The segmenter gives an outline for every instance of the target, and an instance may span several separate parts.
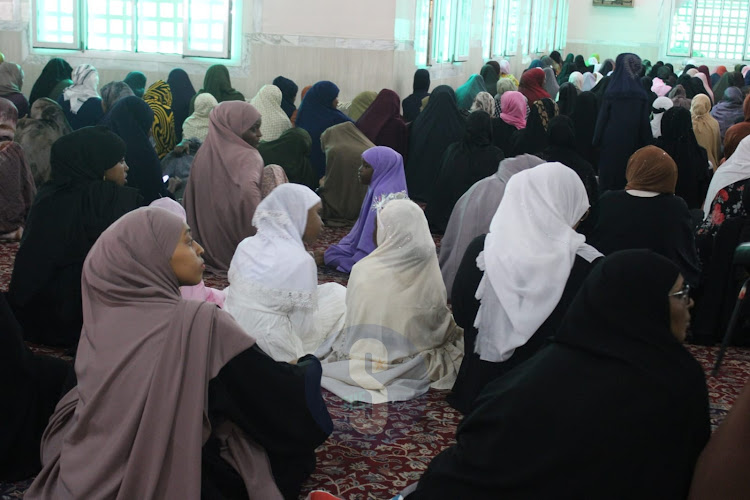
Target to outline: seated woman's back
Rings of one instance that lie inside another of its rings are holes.
[[[99,76],[96,68],[88,64],[82,64],[75,69],[72,75],[73,85],[67,87],[57,99],[65,113],[67,119],[73,130],[88,126],[93,126],[98,124],[104,114],[101,99],[98,92]]]
[[[594,268],[574,300],[551,345],[504,378],[491,383],[478,399],[476,409],[463,420],[456,434],[458,443],[434,458],[409,500],[428,498],[686,498],[695,462],[710,434],[707,391],[702,368],[681,344],[686,334],[691,301],[682,288],[684,282],[676,266],[663,257],[646,250],[630,250],[611,255]]]

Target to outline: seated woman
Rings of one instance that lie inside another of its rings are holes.
[[[185,121],[183,125],[183,140],[190,140],[195,139],[202,143],[206,138],[208,133],[210,120],[209,118],[211,111],[219,104],[214,96],[209,93],[205,93],[197,96],[194,101],[195,110]]]
[[[427,392],[429,388],[446,389],[452,386],[463,354],[462,330],[456,326],[446,302],[446,292],[440,276],[435,247],[422,208],[400,195],[390,195],[379,205],[377,217],[377,248],[353,267],[346,295],[346,318],[343,330],[323,344],[316,354],[323,362],[323,386],[346,401],[362,401],[372,403],[409,400]]]
[[[452,212],[444,235],[442,239],[439,255],[439,261],[446,290],[452,290],[453,285],[457,270],[467,248],[475,237],[488,233],[492,219],[503,197],[508,180],[517,173],[545,162],[541,159],[530,155],[521,155],[516,157],[503,159],[496,173],[474,184],[457,202]]]
[[[251,494],[270,499],[298,498],[302,481],[314,470],[315,450],[331,432],[332,424],[320,391],[320,363],[312,356],[300,359],[295,366],[273,361],[255,346],[255,341],[225,311],[204,302],[182,300],[178,286],[199,284],[203,273],[202,248],[191,238],[190,229],[179,217],[159,208],[147,207],[128,214],[101,235],[85,262],[82,278],[86,314],[76,361],[77,386],[64,396],[52,417],[42,443],[43,468],[26,494],[28,498],[84,498],[94,496],[138,498],[239,498]],[[273,399],[276,405],[258,404]]]
[[[318,178],[309,160],[312,141],[308,133],[303,129],[294,127],[283,132],[279,138],[273,141],[262,141],[257,148],[266,166],[273,164],[280,165],[284,170],[289,182],[304,185],[315,191],[319,186]]]
[[[86,127],[62,137],[53,146],[51,152],[51,176],[49,181],[40,187],[29,214],[23,239],[16,257],[9,288],[8,299],[28,341],[50,345],[74,346],[81,332],[82,318],[81,291],[81,271],[88,252],[99,236],[114,221],[143,204],[138,190],[126,187],[128,167],[125,161],[126,145],[121,139],[104,127]]]
[[[430,80],[430,72],[426,69],[422,68],[415,71],[413,82],[413,90],[412,94],[405,98],[402,103],[404,120],[408,123],[413,122],[419,114],[421,110],[421,105],[422,99],[429,96]]]
[[[237,246],[242,240],[255,234],[256,230],[252,223],[254,213],[262,198],[263,160],[256,148],[262,136],[260,131],[261,116],[253,106],[243,101],[229,101],[218,105],[211,113],[209,133],[194,159],[184,198],[187,219],[195,237],[206,247],[206,267],[215,273],[225,276]]]
[[[351,122],[345,122],[327,129],[322,135],[320,141],[326,157],[326,175],[319,183],[318,193],[321,197],[323,206],[322,217],[328,226],[340,226],[352,224],[356,221],[361,209],[367,190],[367,186],[361,183],[358,169],[362,163],[362,154],[369,149],[376,146]]]
[[[518,89],[527,99],[528,104],[532,105],[537,101],[543,99],[550,99],[551,97],[548,92],[544,89],[544,85],[546,76],[542,69],[537,67],[528,70],[523,73]]]
[[[4,98],[10,101],[16,106],[18,113],[18,117],[22,118],[28,115],[29,109],[29,103],[27,99],[21,92],[23,85],[24,77],[24,73],[19,64],[5,61],[0,64],[0,98]]]
[[[331,333],[336,333],[342,328],[344,319],[346,288],[336,283],[318,284],[317,271],[314,259],[305,249],[305,244],[314,244],[323,225],[319,215],[321,207],[320,198],[308,188],[294,184],[285,184],[277,188],[259,204],[254,217],[254,224],[258,230],[256,235],[245,239],[237,248],[229,270],[226,309],[249,334],[256,338],[257,345],[274,360],[292,362],[305,355],[313,353]]]
[[[272,141],[276,140],[287,130],[292,128],[292,124],[287,114],[282,107],[282,102],[283,98],[282,91],[274,85],[264,85],[250,102],[258,111],[263,118],[261,128],[261,132],[265,141]]]
[[[492,126],[493,144],[502,150],[504,154],[511,151],[512,144],[512,139],[516,131],[526,127],[526,120],[528,108],[526,98],[519,92],[511,90],[502,93],[500,101],[498,118],[492,119]],[[500,82],[511,82],[507,79],[501,79]]]
[[[109,112],[119,100],[126,97],[135,95],[130,87],[125,82],[119,81],[113,81],[106,84],[100,88],[100,94],[102,101],[102,107],[104,114],[105,118]]]
[[[501,79],[508,79],[512,81],[517,89],[519,83],[515,76],[511,73],[511,69],[509,61],[505,60],[501,60],[499,63],[500,70],[499,77]]]
[[[73,69],[68,62],[60,58],[52,58],[46,64],[33,86],[29,96],[29,103],[31,107],[38,99],[47,98],[56,101],[63,90],[73,84],[71,78]]]
[[[359,217],[350,231],[338,244],[332,245],[325,251],[324,258],[325,265],[336,269],[341,272],[349,273],[354,265],[373,251],[376,245],[373,235],[376,226],[375,221],[376,213],[373,204],[387,195],[395,193],[406,193],[407,189],[402,156],[389,148],[382,146],[378,146],[369,149],[361,155],[362,162],[358,174],[361,184],[368,186],[364,200],[361,206]]]
[[[405,157],[408,150],[408,128],[400,113],[400,100],[398,94],[388,89],[382,89],[375,100],[359,119],[356,123],[357,128],[365,134],[369,140],[376,145],[389,147]]]
[[[227,67],[221,64],[215,64],[208,68],[204,77],[203,87],[192,98],[189,105],[189,113],[192,114],[195,110],[195,102],[198,97],[205,93],[211,94],[219,103],[227,101],[245,101],[244,95],[232,87],[230,75]]]
[[[32,173],[24,154],[24,150],[14,139],[18,116],[18,112],[14,104],[8,99],[0,98],[0,208],[0,241],[19,241],[23,234],[28,214],[36,193],[36,189]]]
[[[321,136],[329,128],[340,123],[352,121],[349,117],[337,109],[339,89],[335,84],[329,81],[319,81],[305,95],[297,113],[296,126],[304,129],[310,134],[312,141],[311,162],[320,180],[326,173],[326,161],[324,153],[321,147]]]
[[[454,207],[459,198],[475,183],[497,172],[499,164],[504,158],[503,151],[492,144],[492,124],[490,115],[483,111],[475,111],[470,114],[466,124],[466,132],[462,140],[449,146],[443,157],[433,196],[429,201],[425,212],[432,233],[443,234],[446,228]]]
[[[548,145],[548,127],[551,120],[559,114],[559,109],[556,102],[548,98],[544,98],[536,101],[531,105],[525,127],[516,131],[511,138],[509,147],[508,156],[517,156],[523,154],[531,154],[540,156]]]
[[[295,102],[298,91],[298,87],[296,83],[290,79],[286,78],[283,76],[278,76],[273,80],[272,84],[279,88],[282,93],[282,98],[281,107],[293,125],[296,119],[296,113],[297,109]]]
[[[138,189],[147,204],[161,197],[169,197],[170,193],[162,178],[161,164],[155,149],[150,140],[154,118],[154,113],[150,106],[140,98],[135,96],[129,96],[118,101],[102,123],[116,134],[125,142],[127,149],[125,159],[131,168],[129,186]]]
[[[573,301],[551,344],[510,374],[490,384],[477,401],[476,410],[465,418],[456,432],[457,443],[433,459],[408,500],[443,498],[493,499],[498,498],[687,498],[695,463],[710,434],[707,389],[702,367],[682,345],[689,322],[692,303],[678,268],[667,259],[646,249],[616,252],[594,268]]]
[[[35,474],[41,469],[39,452],[42,435],[58,401],[75,382],[73,368],[69,362],[48,356],[34,354],[24,342],[22,329],[16,320],[4,294],[0,292],[0,349],[3,361],[0,365],[0,388],[4,397],[12,398],[12,410],[8,409],[0,413],[0,481],[7,482],[19,481]]]
[[[721,141],[723,142],[726,132],[731,126],[740,121],[744,120],[743,104],[745,97],[742,90],[736,87],[729,87],[726,90],[721,101],[716,103],[711,110],[710,115],[719,122]]]
[[[102,101],[98,93],[99,77],[97,69],[88,64],[82,64],[75,69],[72,75],[73,86],[67,87],[57,99],[58,104],[60,104],[72,129],[76,130],[83,127],[98,125],[103,115]]]
[[[132,71],[127,74],[123,81],[125,83],[130,87],[134,95],[140,98],[142,98],[146,90],[147,78],[142,72],[136,71]]]
[[[585,242],[585,237],[574,230],[588,214],[589,204],[585,187],[575,172],[560,163],[546,163],[513,175],[507,184],[503,198],[491,223],[488,235],[475,238],[464,255],[455,278],[452,291],[452,304],[457,323],[465,329],[465,356],[449,402],[463,413],[468,413],[481,390],[490,382],[532,357],[557,330],[572,300],[594,263],[602,254]]]
[[[169,85],[161,79],[150,86],[143,96],[144,103],[145,101],[153,112],[154,116],[151,130],[155,148],[157,154],[160,160],[173,150],[177,143],[175,128],[175,117],[172,108],[173,96]]]
[[[697,287],[700,281],[701,265],[696,252],[693,220],[684,200],[675,194],[675,188],[678,178],[678,169],[673,159],[664,151],[655,146],[647,146],[637,151],[630,159],[626,171],[627,184],[624,191],[609,191],[603,194],[598,205],[599,211],[597,223],[590,240],[592,245],[606,255],[620,250],[646,248],[662,255],[679,267],[686,281],[693,287]]]
[[[723,156],[725,160],[731,157],[739,144],[739,142],[750,134],[750,94],[745,99],[743,104],[744,120],[730,127],[727,131],[724,140]]]
[[[14,141],[22,147],[32,172],[35,184],[39,187],[50,178],[50,150],[56,140],[72,131],[60,106],[54,101],[45,97],[36,100],[32,106],[28,117],[19,120]]]
[[[343,103],[338,105],[338,109],[344,111],[352,121],[357,122],[366,111],[370,107],[377,97],[377,93],[373,91],[362,91],[349,103]]]

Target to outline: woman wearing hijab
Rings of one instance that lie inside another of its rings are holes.
[[[724,159],[729,159],[737,148],[741,140],[750,134],[750,96],[744,99],[743,108],[744,121],[731,126],[727,131],[724,138],[724,142],[723,155]]]
[[[544,98],[536,101],[531,105],[531,109],[526,122],[526,127],[516,131],[511,139],[511,143],[508,156],[516,156],[520,154],[529,154],[540,155],[548,145],[547,133],[550,120],[559,114],[557,104],[552,100],[548,98]]]
[[[219,103],[227,101],[245,101],[244,95],[233,88],[227,67],[221,64],[217,64],[210,67],[205,73],[203,86],[191,100],[188,113],[193,114],[195,107],[195,100],[199,94],[208,93],[214,96]]]
[[[353,224],[359,215],[368,186],[362,184],[358,170],[362,164],[362,153],[375,146],[352,122],[346,122],[331,127],[324,132],[320,141],[326,157],[326,175],[323,179],[318,192],[322,199],[323,208],[322,217],[328,226],[341,226]]]
[[[229,271],[230,286],[227,290],[226,309],[249,335],[256,337],[257,345],[267,354],[277,361],[292,362],[315,351],[331,333],[336,332],[343,326],[346,290],[343,286],[333,283],[318,285],[316,262],[304,247],[315,242],[322,227],[319,211],[321,207],[320,198],[307,187],[287,183],[275,189],[259,205],[254,217],[254,224],[258,230],[257,234],[242,241],[234,254]]]
[[[504,152],[511,152],[513,136],[517,131],[526,127],[526,117],[528,107],[526,103],[526,99],[520,92],[514,91],[507,91],[502,94],[501,101],[501,111],[498,117],[492,120],[492,128],[493,144]]]
[[[102,101],[102,109],[105,116],[114,106],[122,98],[135,95],[130,87],[125,82],[115,82],[113,81],[101,87],[100,94]]]
[[[462,140],[450,145],[443,157],[433,197],[428,203],[425,212],[432,233],[443,234],[446,228],[453,209],[457,201],[473,184],[495,173],[500,162],[505,158],[502,150],[493,145],[492,134],[492,124],[490,115],[483,111],[475,111],[469,115],[466,125],[466,131]]]
[[[674,105],[673,101],[667,97],[658,97],[654,102],[652,106],[652,111],[651,128],[654,139],[658,139],[662,133],[661,125],[664,114],[667,110],[671,109]]]
[[[567,82],[560,86],[559,94],[557,103],[561,115],[572,116],[575,106],[576,99],[579,94],[576,87],[571,83]]]
[[[687,283],[696,288],[700,281],[701,265],[696,251],[693,219],[683,198],[676,194],[675,188],[679,182],[678,165],[665,151],[655,146],[646,146],[635,153],[630,159],[626,173],[628,183],[624,191],[609,191],[603,194],[599,202],[597,225],[591,237],[591,244],[606,255],[620,250],[644,248],[655,252],[667,258],[678,266]]]
[[[470,114],[476,111],[483,111],[490,115],[491,119],[496,117],[496,110],[495,101],[492,96],[492,95],[487,92],[480,92],[475,98],[474,102],[469,110]]]
[[[656,145],[663,150],[675,161],[678,171],[675,194],[683,198],[689,209],[699,209],[703,206],[704,197],[710,181],[708,157],[705,149],[698,144],[689,112],[682,107],[675,107],[665,113],[661,124],[662,136],[657,140]]]
[[[719,122],[721,141],[723,141],[727,130],[736,123],[744,120],[744,113],[743,109],[744,97],[742,90],[736,87],[729,87],[724,93],[722,100],[715,105],[711,110],[710,115]]]
[[[75,345],[81,332],[82,317],[81,300],[81,269],[88,251],[102,232],[119,217],[141,205],[142,199],[137,190],[125,187],[128,169],[125,159],[126,145],[120,138],[103,127],[86,127],[62,137],[55,142],[51,151],[51,176],[49,181],[40,187],[29,214],[21,244],[16,258],[9,289],[8,298],[28,341],[49,345]]]
[[[694,465],[710,434],[707,390],[702,367],[681,344],[685,337],[692,303],[678,267],[662,256],[646,250],[630,250],[610,255],[594,268],[575,297],[551,344],[514,372],[490,384],[475,403],[476,410],[466,417],[456,432],[457,443],[433,459],[408,500],[436,498],[584,498],[610,498],[613,491],[626,498],[687,498]],[[557,408],[570,408],[551,419],[550,412]]]
[[[99,76],[96,68],[88,64],[82,64],[75,69],[72,76],[73,85],[65,89],[57,99],[63,110],[69,123],[74,130],[87,126],[92,126],[99,123],[104,113],[101,99],[98,92]]]
[[[170,195],[162,179],[162,170],[158,155],[149,140],[154,122],[154,113],[151,107],[140,98],[133,96],[120,99],[102,123],[120,137],[125,143],[127,147],[125,158],[131,169],[129,176],[129,186],[138,189],[146,204],[150,203],[156,199]]]
[[[295,123],[293,117],[296,117],[296,111],[297,109],[295,105],[296,96],[298,91],[298,86],[291,80],[282,76],[278,76],[273,80],[272,84],[279,88],[282,93],[282,98],[281,107],[293,125]]]
[[[577,55],[574,60],[575,66],[575,71],[579,72],[582,74],[588,72],[592,72],[594,67],[587,66],[585,61],[582,55]]]
[[[320,140],[323,132],[334,125],[352,120],[343,113],[337,109],[339,89],[335,84],[329,81],[320,81],[315,84],[304,97],[299,109],[296,121],[296,126],[304,129],[311,135],[312,143],[311,161],[319,179],[325,175],[326,165],[325,156],[320,146]]]
[[[60,58],[52,58],[47,63],[32,88],[29,99],[29,105],[33,105],[36,100],[40,98],[49,98],[53,100],[57,99],[64,89],[73,84],[71,79],[72,71],[72,67],[64,60]]]
[[[522,93],[527,99],[530,106],[539,99],[550,98],[550,94],[544,89],[545,79],[544,71],[540,68],[535,68],[526,71],[521,77],[521,81],[518,87],[518,91]]]
[[[703,90],[711,99],[713,104],[715,102],[714,97],[709,80],[703,73],[699,72],[695,76],[695,78],[699,79],[703,88]]]
[[[24,233],[24,226],[36,192],[33,175],[24,154],[24,149],[14,140],[18,118],[18,112],[14,104],[8,99],[0,98],[0,187],[0,241],[19,241]]]
[[[480,71],[480,75],[484,82],[485,90],[491,94],[493,98],[495,96],[497,83],[499,79],[499,75],[493,66],[488,64],[485,64]]]
[[[449,145],[460,140],[464,136],[465,122],[457,106],[455,92],[448,86],[442,85],[434,89],[425,108],[411,125],[410,129],[408,161],[406,168],[410,199],[426,202],[430,200],[439,171],[439,166],[445,151]]]
[[[699,95],[692,99],[690,111],[692,118],[694,134],[698,144],[705,149],[714,172],[720,164],[719,160],[721,157],[721,145],[720,126],[716,119],[709,114],[711,107],[710,99],[704,95]],[[664,129],[664,125],[662,120],[662,134]]]
[[[569,78],[572,73],[576,71],[573,54],[568,54],[560,72],[557,78],[560,85],[569,81]]]
[[[357,95],[352,101],[348,108],[347,113],[350,119],[356,122],[366,111],[375,100],[377,97],[377,93],[370,91],[364,91]]]
[[[601,74],[597,73],[587,73],[583,75],[582,91],[591,91],[602,78],[603,78]]]
[[[247,237],[255,234],[256,230],[252,223],[254,213],[262,198],[263,159],[256,148],[262,136],[260,132],[261,114],[251,105],[243,101],[230,101],[219,105],[211,112],[209,133],[194,159],[184,198],[187,219],[195,237],[206,249],[206,265],[214,274],[225,275],[238,244]]]
[[[503,197],[490,225],[489,234],[475,238],[464,255],[453,283],[452,302],[457,323],[465,329],[465,356],[449,402],[463,413],[468,413],[484,385],[532,357],[555,332],[575,294],[600,253],[585,243],[585,237],[574,231],[590,209],[584,185],[574,171],[560,163],[545,163],[513,175],[508,182]]]
[[[357,263],[352,270],[346,294],[346,315],[344,327],[337,336],[330,338],[316,353],[323,363],[322,386],[346,401],[362,401],[374,404],[414,399],[431,389],[446,389],[452,386],[461,360],[463,348],[462,330],[457,327],[447,306],[446,292],[440,274],[435,246],[423,210],[411,200],[389,197],[377,206],[377,235],[369,234],[370,241],[377,238],[377,248]],[[371,358],[372,374],[367,368]]]
[[[637,55],[625,53],[618,56],[614,73],[604,96],[597,121],[593,144],[602,150],[598,164],[600,191],[623,189],[626,183],[625,174],[626,165],[632,153],[644,146],[649,144],[653,141],[649,119],[651,106],[645,91],[638,80],[641,69],[641,60]]]
[[[724,92],[729,88],[733,86],[740,88],[744,87],[744,79],[741,73],[737,72],[726,72],[713,89],[715,102],[721,102],[724,96]]]
[[[19,64],[5,61],[0,64],[0,98],[4,98],[12,102],[15,106],[18,112],[18,118],[22,118],[28,115],[29,107],[29,102],[21,92],[23,85],[24,73]]]
[[[189,110],[191,101],[196,92],[188,75],[182,68],[176,68],[169,72],[167,82],[172,94],[172,103],[171,107],[174,115],[176,143],[181,142],[183,137],[182,131],[184,122],[190,114]]]
[[[291,128],[292,125],[281,105],[283,97],[281,90],[274,85],[264,85],[250,102],[258,111],[262,117],[261,131],[265,141],[273,141],[279,138],[283,132]]]
[[[30,116],[19,120],[14,141],[23,148],[25,157],[29,164],[36,186],[40,186],[50,178],[50,152],[52,145],[58,139],[72,131],[60,106],[54,101],[43,96],[35,101],[31,108]]]
[[[417,69],[414,75],[413,84],[413,93],[404,99],[402,104],[403,108],[404,121],[410,123],[414,121],[420,112],[421,102],[425,97],[429,96],[430,76],[428,69]]]
[[[499,79],[508,79],[512,81],[517,89],[519,83],[515,76],[511,73],[511,69],[509,61],[505,60],[501,60],[499,63],[500,69]]]
[[[355,124],[360,131],[375,145],[389,147],[404,156],[408,153],[408,128],[400,113],[401,106],[399,97],[393,90],[383,89],[375,100]]]
[[[318,189],[318,178],[310,162],[309,157],[312,142],[309,135],[303,128],[289,128],[276,141],[262,141],[257,148],[263,159],[265,165],[278,165],[282,167],[290,183],[302,184],[312,189]]]
[[[495,102],[495,115],[498,116],[502,113],[502,106],[501,104],[502,96],[505,92],[514,91],[518,90],[517,86],[509,79],[505,78],[500,78],[496,86],[497,92],[494,98]]]
[[[583,84],[584,80],[582,72],[575,71],[569,76],[568,82],[575,86],[576,89],[579,93],[583,91]]]
[[[531,155],[520,155],[513,158],[507,158],[501,161],[496,173],[477,182],[458,200],[452,212],[441,243],[439,260],[442,276],[447,290],[452,290],[455,276],[462,259],[470,243],[478,236],[485,234],[489,231],[491,221],[502,199],[508,181],[515,173],[543,164],[544,160]]]
[[[137,71],[132,71],[134,72],[129,72],[123,80],[131,89],[136,97],[142,98],[145,92],[146,88],[147,79],[145,75],[141,72]]]
[[[389,148],[381,146],[377,146],[369,149],[361,155],[362,162],[358,172],[359,179],[363,185],[368,186],[366,194],[362,203],[358,219],[348,234],[338,244],[332,245],[325,251],[324,260],[326,265],[336,269],[341,272],[349,273],[354,265],[372,252],[375,247],[373,232],[375,228],[375,215],[374,203],[391,194],[407,192],[403,161],[401,155]]]
[[[209,117],[211,112],[219,103],[212,94],[205,93],[196,97],[194,104],[195,110],[185,121],[183,125],[183,139],[195,139],[202,143],[205,141],[209,128]]]
[[[193,285],[202,279],[202,248],[191,239],[190,230],[179,217],[160,208],[148,207],[127,215],[105,232],[92,249],[83,268],[84,324],[76,361],[78,385],[60,401],[42,442],[43,469],[27,494],[30,498],[88,497],[94,491],[105,496],[186,498],[240,496],[252,493],[271,499],[298,497],[301,485],[314,463],[314,450],[333,429],[319,388],[320,364],[310,356],[300,359],[295,366],[274,362],[255,346],[255,339],[245,333],[229,314],[209,303],[181,299],[179,285]],[[274,394],[285,407],[266,411],[257,405]],[[101,460],[89,464],[94,449]],[[265,381],[261,384],[239,383],[254,379]],[[122,401],[128,401],[128,411],[122,411]]]
[[[692,105],[692,99],[687,97],[687,94],[685,89],[682,84],[678,84],[669,92],[668,96],[673,102],[674,106],[678,106],[690,110]]]
[[[154,118],[151,131],[151,135],[154,139],[156,152],[160,160],[174,149],[177,143],[175,132],[175,118],[171,106],[173,101],[170,86],[162,80],[159,80],[150,86],[143,96],[143,100],[146,102],[153,112]]]
[[[461,86],[455,92],[457,104],[459,110],[466,111],[470,109],[476,96],[481,92],[487,92],[483,79],[480,75],[474,74]]]
[[[550,98],[556,99],[559,91],[560,86],[557,82],[554,71],[551,67],[546,67],[548,68],[544,68],[545,76],[544,90],[552,97]]]
[[[647,96],[649,109],[658,96],[654,93],[651,89],[653,85],[653,80],[648,77],[642,77],[640,80],[645,92]]]
[[[598,148],[593,145],[593,140],[599,109],[599,102],[596,96],[593,92],[583,92],[575,98],[575,105],[574,110],[571,116],[575,128],[576,146],[576,150],[598,173],[598,164],[600,153]]]
[[[554,66],[556,66],[555,70],[558,74],[563,64],[563,60],[559,51],[556,50],[551,52],[549,57],[554,61]]]

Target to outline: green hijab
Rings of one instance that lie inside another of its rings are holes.
[[[318,188],[318,179],[310,161],[310,154],[312,143],[311,137],[307,131],[301,128],[293,128],[285,130],[277,140],[266,142],[261,142],[257,148],[263,159],[265,165],[278,165],[283,168],[290,182],[305,185],[314,190]]]
[[[194,101],[198,94],[205,93],[209,93],[213,95],[219,103],[226,101],[245,101],[243,94],[232,88],[229,72],[226,66],[219,64],[209,67],[205,75],[203,87],[191,100],[189,107],[189,112],[191,115],[194,111]]]
[[[352,102],[348,110],[347,114],[352,120],[356,122],[375,100],[377,96],[377,93],[372,91],[364,91],[357,95]]]
[[[497,83],[499,79],[499,76],[496,71],[491,65],[485,64],[482,68],[479,75],[483,78],[486,90],[494,97],[497,92]]]

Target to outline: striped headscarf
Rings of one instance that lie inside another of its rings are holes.
[[[155,143],[155,149],[160,159],[173,150],[176,145],[176,139],[174,119],[174,115],[172,109],[172,95],[171,90],[168,84],[162,80],[159,80],[150,86],[144,95],[143,100],[147,103],[154,113],[154,119],[152,127],[152,133]]]

